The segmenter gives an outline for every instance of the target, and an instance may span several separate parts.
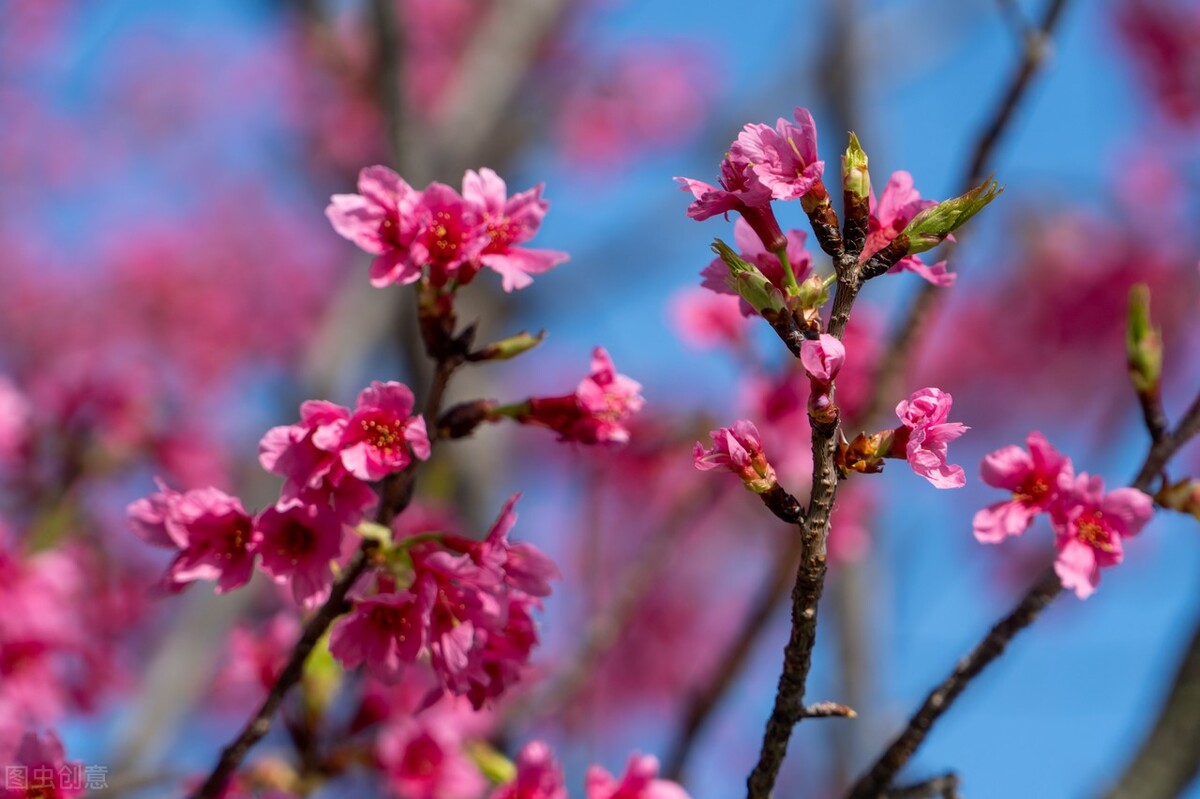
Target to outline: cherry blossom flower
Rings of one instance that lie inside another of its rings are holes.
[[[492,169],[484,168],[477,172],[468,169],[463,179],[463,198],[481,208],[483,227],[489,240],[478,260],[501,275],[504,291],[510,291],[526,287],[532,283],[531,275],[542,273],[568,260],[569,256],[565,253],[551,250],[533,250],[515,246],[533,239],[550,204],[541,197],[544,183],[508,198],[505,182]]]
[[[657,778],[659,764],[656,757],[633,754],[629,759],[625,773],[619,781],[601,767],[593,765],[588,769],[585,787],[585,799],[688,799],[688,795],[684,789],[676,783]]]
[[[896,429],[893,447],[903,446],[909,463],[915,473],[926,478],[937,488],[955,488],[965,486],[965,474],[961,466],[947,464],[948,443],[959,437],[970,428],[962,424],[947,422],[952,403],[952,395],[937,388],[923,388],[897,405],[896,412],[902,424]]]
[[[331,563],[340,553],[343,529],[342,520],[327,506],[305,504],[298,499],[280,503],[261,512],[255,522],[262,570],[278,584],[290,587],[294,600],[305,608],[315,608],[327,598],[333,579]]]
[[[176,590],[194,580],[215,580],[218,594],[240,587],[250,579],[261,536],[253,527],[251,519],[238,499],[213,488],[199,489],[179,493],[160,485],[160,492],[131,503],[127,510],[129,523],[134,532],[152,545],[177,548],[180,552],[167,571],[165,588]]]
[[[720,188],[693,179],[676,177],[683,190],[691,192],[695,199],[686,212],[689,217],[700,222],[719,214],[727,216],[729,212],[737,212],[757,235],[765,249],[772,252],[788,244],[771,207],[771,192],[759,182],[752,172],[750,163],[736,141],[721,163]]]
[[[344,427],[339,444],[341,461],[349,473],[360,480],[375,481],[407,467],[413,455],[422,460],[428,459],[431,452],[424,419],[420,415],[412,416],[414,399],[411,391],[401,383],[375,381],[358,395],[356,411]]]
[[[550,747],[542,741],[532,741],[521,749],[516,762],[517,772],[513,781],[500,786],[493,791],[488,799],[568,799],[568,794],[564,786],[561,767],[555,762]]]
[[[558,433],[561,440],[587,444],[610,443],[626,443],[629,439],[629,432],[623,421],[643,407],[644,401],[640,395],[641,385],[627,376],[617,373],[610,357],[601,346],[593,350],[591,374],[581,381],[574,394],[558,397],[530,399],[515,417],[519,422],[546,427]]]
[[[1056,451],[1040,432],[1034,431],[1027,438],[1027,451],[1015,446],[1008,446],[992,452],[981,463],[981,476],[986,484],[1013,492],[1010,499],[992,504],[976,513],[973,524],[975,537],[983,543],[998,543],[1008,536],[1020,535],[1027,529],[1037,514],[1049,510],[1059,496],[1058,479],[1061,472],[1072,468],[1070,460]]]
[[[699,441],[694,446],[693,455],[696,468],[703,471],[719,468],[725,468],[739,476],[751,491],[762,493],[771,489],[777,482],[775,472],[766,457],[759,432],[752,422],[740,419],[730,428],[722,428],[709,432],[713,442],[712,449],[705,449]]]
[[[410,249],[411,258],[416,265],[429,268],[429,277],[434,286],[443,286],[453,278],[461,284],[468,283],[478,270],[478,258],[493,240],[483,226],[482,211],[475,203],[466,200],[450,186],[434,182],[424,190],[418,207],[419,229]]]
[[[334,195],[326,211],[326,215],[337,233],[353,242],[365,251],[376,256],[371,265],[371,283],[378,288],[395,283],[411,283],[420,278],[422,263],[410,257],[410,249],[419,231],[417,209],[423,199],[421,193],[416,191],[395,172],[385,166],[371,166],[360,171],[358,182],[359,194]]]
[[[817,153],[817,137],[815,123],[808,109],[796,107],[793,116],[795,124],[783,118],[779,118],[774,129],[764,124],[747,124],[736,140],[760,183],[770,191],[773,198],[779,200],[794,200],[805,196],[821,178],[824,166]]]
[[[766,249],[761,241],[744,219],[738,219],[734,226],[734,242],[739,250],[740,257],[756,267],[774,286],[782,291],[786,291],[784,270],[776,254]],[[812,272],[812,259],[805,246],[807,235],[805,231],[798,229],[789,229],[784,237],[785,252],[797,281],[803,281]],[[730,273],[729,268],[719,257],[714,259],[702,271],[702,286],[720,294],[737,295],[727,281]],[[742,300],[738,304],[744,317],[758,316],[758,312],[746,301]]]
[[[377,495],[365,482],[352,475],[342,463],[341,446],[351,414],[349,409],[326,401],[310,400],[301,404],[301,420],[298,424],[274,427],[265,434],[259,444],[259,460],[264,469],[285,478],[280,501],[300,500],[308,504],[330,504],[345,523],[354,524],[361,520],[366,510],[377,502]]]
[[[900,234],[918,213],[926,208],[937,205],[937,201],[922,199],[914,187],[913,177],[906,171],[897,171],[890,177],[877,203],[873,191],[870,197],[870,215],[867,240],[859,262],[864,262],[885,247]],[[888,270],[889,274],[910,270],[934,285],[945,287],[953,284],[957,275],[947,271],[945,260],[929,266],[918,255],[912,255],[902,259]]]
[[[424,644],[425,617],[432,598],[426,594],[421,596],[409,591],[382,593],[355,600],[353,610],[333,625],[330,640],[330,651],[347,669],[363,664],[373,676],[386,683],[394,683],[400,678],[406,665],[415,662]]]
[[[1122,539],[1136,535],[1153,515],[1153,501],[1147,494],[1132,488],[1118,488],[1106,494],[1102,478],[1082,473],[1076,476],[1067,464],[1058,475],[1058,490],[1062,493],[1051,513],[1059,553],[1054,565],[1064,587],[1073,590],[1082,600],[1094,592],[1100,580],[1100,569],[1121,563],[1123,559]]]

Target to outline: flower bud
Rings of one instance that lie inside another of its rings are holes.
[[[1129,373],[1134,386],[1140,395],[1157,391],[1162,372],[1162,342],[1161,331],[1151,325],[1149,288],[1144,284],[1138,284],[1130,289],[1126,344]]]
[[[1157,503],[1166,508],[1191,515],[1200,520],[1200,481],[1188,478],[1171,485],[1166,485],[1153,497]]]
[[[477,351],[470,354],[468,359],[472,361],[507,360],[514,358],[538,346],[544,339],[547,331],[543,330],[535,335],[524,331],[489,344]]]
[[[870,194],[870,177],[868,169],[868,159],[861,147],[856,135],[851,131],[849,144],[845,153],[842,157],[842,174],[844,190],[847,194],[866,201]]]
[[[784,295],[758,268],[743,259],[720,239],[715,239],[712,249],[730,269],[730,276],[726,279],[728,284],[736,294],[742,298],[761,314],[776,313],[784,310],[786,306]]]
[[[995,180],[989,177],[983,183],[960,196],[937,204],[918,213],[900,234],[908,239],[907,254],[911,255],[925,251],[939,244],[997,197],[1003,190]]]

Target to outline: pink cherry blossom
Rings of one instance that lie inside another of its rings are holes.
[[[425,617],[432,598],[426,594],[419,596],[408,590],[378,594],[355,600],[352,611],[334,624],[330,638],[330,651],[347,669],[363,664],[374,677],[386,683],[393,683],[400,679],[406,665],[415,662],[424,644]]]
[[[704,471],[720,468],[725,468],[739,476],[750,490],[760,493],[767,491],[776,484],[776,475],[764,452],[759,432],[753,423],[747,420],[739,420],[730,428],[722,428],[709,432],[713,442],[712,449],[705,449],[699,441],[694,446],[693,455],[695,468]]]
[[[341,445],[351,414],[349,409],[326,401],[310,400],[301,404],[301,421],[297,424],[271,428],[259,443],[259,462],[267,471],[285,477],[280,501],[300,500],[308,504],[330,504],[345,523],[354,524],[361,520],[366,510],[377,502],[377,495],[364,481],[350,474],[341,459]]]
[[[585,799],[688,799],[688,795],[684,789],[676,783],[657,778],[659,764],[656,757],[633,754],[629,759],[625,773],[619,781],[601,767],[593,765],[588,769],[585,786]]]
[[[412,392],[401,383],[375,381],[359,395],[355,412],[345,425],[339,445],[341,461],[349,473],[360,480],[375,481],[406,468],[414,455],[421,460],[428,459],[431,450],[423,417],[411,415],[414,403]]]
[[[198,489],[179,493],[162,486],[160,492],[129,504],[127,512],[131,528],[149,544],[177,548],[180,552],[167,571],[165,587],[175,590],[194,580],[215,580],[217,594],[240,587],[250,579],[260,539],[240,501],[214,488]]]
[[[895,432],[894,446],[904,445],[908,462],[915,473],[926,478],[937,488],[955,488],[965,486],[965,474],[961,466],[947,464],[948,443],[959,437],[970,428],[962,424],[947,422],[952,403],[952,395],[936,388],[923,388],[897,405],[896,412],[902,424]]]
[[[734,226],[734,241],[742,258],[758,268],[777,289],[785,290],[785,273],[777,255],[767,250],[761,241],[744,219],[738,219]],[[787,256],[797,281],[802,281],[811,274],[812,266],[811,256],[805,247],[807,232],[797,229],[789,229],[784,237]],[[720,294],[737,295],[727,282],[730,273],[727,265],[719,258],[714,258],[702,272],[702,286]],[[739,306],[743,315],[747,317],[758,316],[758,312],[744,300],[740,300]]]
[[[801,346],[801,362],[810,379],[814,384],[826,387],[835,379],[845,361],[845,348],[841,341],[835,337],[827,334],[820,334],[818,339],[806,339]]]
[[[450,186],[434,182],[423,191],[418,209],[419,229],[410,249],[412,261],[419,266],[428,267],[430,280],[436,286],[443,286],[453,278],[462,284],[469,282],[478,270],[478,258],[493,240],[483,225],[482,209],[474,203],[466,200]]]
[[[822,176],[825,162],[819,160],[815,122],[807,109],[799,107],[794,109],[795,124],[779,117],[774,129],[764,124],[748,124],[738,136],[737,144],[749,162],[756,177],[771,193],[773,198],[779,200],[794,200],[805,196]]]
[[[342,520],[327,506],[305,504],[299,500],[289,500],[263,510],[255,520],[255,530],[259,537],[258,550],[261,557],[261,569],[278,584],[289,586],[296,602],[306,608],[315,608],[327,598],[333,579],[331,563],[340,553],[343,529]]]
[[[0,799],[69,799],[83,794],[86,783],[82,763],[66,761],[63,745],[54,732],[48,731],[42,734],[27,731],[14,753],[0,751],[0,756],[6,767],[6,775],[19,771],[25,778],[24,785],[19,785],[10,777],[0,784]]]
[[[1036,515],[1049,509],[1058,498],[1058,476],[1065,469],[1071,470],[1070,460],[1056,451],[1040,432],[1034,431],[1027,438],[1027,451],[1015,446],[1007,446],[989,454],[981,464],[981,476],[986,484],[1013,492],[1010,499],[992,504],[976,513],[973,524],[975,537],[983,543],[998,543],[1008,536],[1020,535],[1027,529]]]
[[[721,163],[720,188],[693,179],[677,177],[683,190],[691,192],[695,199],[686,212],[689,217],[700,222],[719,214],[726,215],[736,211],[757,235],[766,250],[773,251],[787,244],[771,206],[771,192],[754,177],[749,161],[736,141]]]
[[[213,685],[213,693],[223,706],[228,705],[230,709],[241,709],[252,703],[261,702],[280,674],[300,633],[299,621],[294,612],[278,612],[266,624],[252,626],[243,624],[233,628],[229,635],[226,654]]]
[[[417,209],[421,202],[421,193],[416,191],[391,169],[383,166],[372,166],[361,170],[358,182],[359,194],[334,195],[325,213],[337,233],[353,242],[365,251],[376,256],[371,265],[371,283],[378,288],[395,283],[412,283],[421,277],[421,262],[411,259],[409,250],[418,232],[418,218]]]
[[[550,747],[542,741],[532,741],[524,746],[518,756],[516,764],[517,770],[516,776],[512,782],[500,786],[493,791],[488,799],[569,799],[564,785],[561,767],[555,762]]]
[[[531,275],[542,273],[568,260],[567,253],[552,250],[530,249],[514,246],[533,239],[550,204],[541,197],[544,183],[508,198],[505,182],[492,169],[484,168],[477,172],[468,169],[463,179],[463,198],[482,209],[482,223],[489,240],[478,260],[501,275],[504,291],[510,291],[526,287],[532,283]]]
[[[1105,494],[1102,478],[1082,473],[1076,476],[1068,464],[1058,475],[1059,500],[1051,511],[1059,552],[1055,564],[1055,570],[1065,588],[1072,589],[1081,600],[1094,592],[1100,580],[1100,569],[1119,564],[1123,559],[1122,539],[1136,535],[1153,515],[1153,500],[1146,494],[1134,488],[1119,488]]]
[[[527,412],[517,417],[519,422],[546,427],[558,433],[561,440],[587,444],[610,443],[626,443],[629,439],[629,432],[623,421],[643,408],[644,400],[640,395],[641,385],[627,376],[617,373],[610,357],[601,346],[593,350],[591,374],[581,381],[574,394],[558,397],[529,399]]]
[[[867,241],[859,262],[864,262],[896,238],[920,211],[937,204],[935,200],[923,200],[915,189],[912,175],[905,171],[896,171],[890,178],[877,203],[873,191],[870,197],[870,213]],[[904,258],[888,270],[889,274],[904,271],[912,271],[932,284],[945,287],[953,284],[958,275],[947,271],[945,260],[929,266],[915,254]]]

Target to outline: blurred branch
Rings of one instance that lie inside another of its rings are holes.
[[[692,491],[684,493],[666,515],[670,521],[657,527],[653,536],[636,559],[620,576],[615,594],[609,605],[591,619],[586,628],[581,645],[572,660],[537,701],[536,708],[526,705],[515,708],[508,723],[532,711],[541,717],[556,717],[572,704],[599,666],[604,657],[618,641],[621,633],[655,585],[655,578],[660,575],[680,534],[708,515],[723,496],[721,491],[705,491],[703,497]]]
[[[799,536],[792,534],[787,537],[785,550],[776,554],[769,578],[757,597],[738,632],[722,653],[717,665],[708,676],[708,681],[691,694],[674,742],[665,762],[664,774],[666,778],[681,781],[686,764],[698,736],[722,698],[746,664],[755,644],[767,626],[774,612],[781,604],[786,596],[803,553],[803,542]]]
[[[960,183],[963,192],[983,181],[1001,138],[1011,129],[1016,113],[1049,54],[1051,38],[1061,19],[1068,0],[1049,0],[1035,33],[1027,36],[1023,57],[1011,75],[1005,92],[1000,99],[989,122],[980,132],[971,158]],[[866,421],[874,420],[899,392],[896,385],[903,377],[928,317],[943,295],[942,288],[923,281],[896,329],[873,382],[874,389],[863,416]],[[948,242],[941,251],[948,257],[956,245]]]
[[[1104,795],[1105,799],[1169,799],[1181,795],[1189,783],[1200,774],[1200,618],[1179,666],[1170,690],[1151,729],[1134,758],[1120,776],[1115,786]]]
[[[886,793],[887,788],[924,740],[934,725],[975,677],[1003,653],[1008,643],[1022,630],[1031,624],[1063,589],[1054,567],[1046,569],[1035,584],[1011,613],[994,626],[966,657],[961,660],[949,676],[929,694],[920,708],[909,720],[904,730],[849,792],[848,799],[874,799]],[[1131,487],[1144,492],[1149,490],[1153,481],[1180,447],[1200,431],[1200,395],[1197,395],[1175,431],[1152,444]]]
[[[931,797],[941,797],[941,799],[960,799],[961,795],[959,791],[960,779],[957,774],[949,773],[932,779],[911,785],[891,790],[885,796],[889,799],[927,799]]]

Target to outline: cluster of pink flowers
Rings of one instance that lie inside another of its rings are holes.
[[[468,170],[464,176],[461,194],[451,187],[434,181],[421,192],[414,189],[396,173],[385,166],[371,166],[360,171],[357,194],[334,195],[325,213],[336,231],[375,257],[371,266],[371,284],[377,287],[411,283],[426,275],[434,286],[467,284],[485,266],[500,274],[505,291],[527,287],[535,276],[567,260],[566,253],[520,246],[534,237],[549,206],[541,196],[541,185],[509,197],[505,183],[492,169]]]
[[[164,588],[174,591],[195,580],[214,580],[218,594],[237,588],[249,581],[257,559],[262,570],[276,583],[289,587],[296,602],[311,609],[326,600],[333,580],[331,565],[341,551],[345,525],[358,523],[378,496],[368,483],[405,469],[414,458],[426,459],[431,452],[423,418],[412,414],[414,397],[406,386],[393,382],[375,382],[360,393],[355,411],[322,400],[303,403],[300,423],[271,429],[260,442],[260,462],[266,470],[286,478],[280,501],[252,518],[238,500],[213,487],[179,493],[160,485],[160,491],[130,504],[128,514],[133,530],[148,543],[179,550],[164,579]]]
[[[593,765],[587,771],[584,795],[586,799],[688,799],[688,794],[677,783],[657,778],[659,764],[656,757],[634,754],[630,756],[624,773],[619,780],[600,766]],[[533,741],[522,748],[517,761],[517,773],[513,781],[497,788],[488,799],[567,799],[561,768],[556,764],[549,746],[540,741]]]
[[[554,564],[532,545],[509,543],[507,536],[515,522],[515,495],[507,502],[485,539],[478,541],[448,534],[398,541],[410,563],[403,586],[395,575],[380,575],[374,592],[358,595],[352,611],[332,628],[330,650],[347,668],[364,664],[374,678],[393,683],[424,654],[438,682],[435,698],[444,691],[468,697],[477,709],[517,680],[538,638],[531,612],[550,591],[549,581],[558,575]]]
[[[892,451],[897,452],[901,447],[913,471],[926,479],[937,488],[957,488],[965,485],[965,475],[962,466],[948,464],[948,443],[962,435],[970,428],[960,423],[947,421],[952,405],[952,395],[933,387],[919,390],[897,405],[896,413],[902,423],[894,432]]]
[[[558,433],[561,440],[587,444],[624,443],[629,440],[629,431],[625,423],[630,416],[640,411],[645,401],[640,395],[641,386],[637,381],[617,372],[605,348],[596,347],[592,354],[591,373],[581,381],[573,394],[555,397],[532,398],[520,407],[514,418],[521,423],[545,427]]]
[[[775,253],[785,248],[799,280],[809,271],[808,256],[792,252],[803,245],[803,234],[795,230],[783,235],[771,205],[774,200],[824,201],[829,194],[822,180],[824,162],[818,159],[816,126],[808,109],[796,107],[792,122],[780,117],[775,126],[748,123],[730,147],[721,165],[720,186],[688,178],[675,178],[696,198],[687,211],[691,219],[702,220],[736,211],[758,237],[760,243],[749,247],[743,236],[737,240],[746,261],[756,264],[774,284],[781,270],[780,264],[768,265],[756,250]],[[938,203],[920,198],[909,172],[899,171],[892,175],[878,201],[871,192],[868,238],[860,259],[864,262],[895,239],[919,212]],[[912,271],[936,286],[950,286],[956,276],[946,270],[945,261],[928,266],[916,254],[901,259],[888,272]],[[727,272],[719,260],[705,270],[705,286],[725,293],[724,277]]]
[[[1101,569],[1121,563],[1124,555],[1122,540],[1137,534],[1153,515],[1153,501],[1146,493],[1132,488],[1119,488],[1106,493],[1102,478],[1084,473],[1076,474],[1070,459],[1057,452],[1041,433],[1034,431],[1027,438],[1027,450],[1009,445],[988,455],[980,466],[983,480],[990,485],[1013,492],[1010,499],[992,504],[976,513],[973,526],[976,538],[983,543],[999,543],[1007,537],[1023,534],[1038,514],[1049,513],[1058,551],[1055,569],[1065,587],[1074,590],[1078,597],[1085,598],[1094,592],[1099,582]]]

